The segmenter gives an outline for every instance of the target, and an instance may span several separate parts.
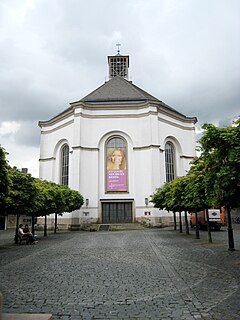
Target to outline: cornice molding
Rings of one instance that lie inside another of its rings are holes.
[[[187,117],[181,114],[174,110],[169,109],[163,106],[159,103],[149,101],[143,102],[131,104],[127,103],[125,104],[97,105],[89,103],[77,102],[71,103],[69,108],[57,116],[47,121],[39,121],[38,125],[42,128],[54,125],[61,121],[67,120],[70,116],[79,117],[92,119],[127,118],[136,118],[145,117],[151,115],[158,115],[158,120],[169,124],[182,129],[189,130],[195,130],[194,126],[192,127],[187,127],[183,125],[177,124],[173,121],[162,118],[161,115],[162,114],[184,123],[190,123],[195,124],[197,121],[196,117]],[[106,111],[125,111],[125,114],[94,114],[94,111],[101,111],[99,110]],[[42,133],[51,132],[68,125],[73,123],[74,119],[71,120],[56,127],[56,128],[45,131],[42,131]],[[146,112],[140,113],[127,114],[127,111],[134,110],[139,110],[148,109],[151,108],[156,108],[156,111],[150,110]],[[77,111],[79,108],[83,110],[88,110],[93,112],[93,114],[85,113],[80,110],[80,112]]]
[[[41,134],[48,134],[63,128],[73,123],[74,123],[74,119],[73,119],[69,121],[54,128],[49,130],[44,130],[46,131],[41,130]],[[47,124],[46,126],[48,126]]]
[[[156,145],[150,144],[152,145],[141,146],[137,147],[133,147],[133,150],[137,150],[135,151],[139,150],[154,149],[155,148],[159,149],[160,147],[160,145]]]
[[[158,121],[163,122],[175,127],[186,130],[195,131],[195,127],[194,126],[192,127],[187,127],[183,125],[178,124],[166,119],[162,118],[159,115],[158,117]],[[179,120],[177,117],[176,120]],[[180,121],[182,121],[181,118]]]
[[[97,103],[82,102],[70,103],[70,104],[74,109],[81,108],[85,110],[97,111],[98,110],[124,110],[128,109],[132,110],[146,108],[154,104],[144,101],[145,102],[139,101],[140,102],[133,101],[133,103],[129,103],[129,101],[122,101],[118,103],[109,103],[109,104],[105,102]]]
[[[194,159],[195,157],[195,156],[181,155],[180,158],[190,159]]]
[[[188,117],[182,114],[175,110],[171,110],[171,108],[169,108],[165,107],[160,104],[159,106],[158,104],[158,112],[164,114],[173,118],[177,120],[179,120],[188,123],[194,123],[194,125],[197,121],[197,118],[195,117]]]
[[[38,123],[39,127],[44,127],[48,126],[53,125],[68,118],[74,114],[73,111],[72,107],[71,109],[68,109],[64,111],[55,117],[49,120],[43,121],[39,121]]]
[[[41,158],[40,157],[39,162],[50,161],[56,160],[56,157],[50,157],[48,158]]]
[[[75,115],[75,117],[90,118],[97,119],[101,119],[118,118],[138,118],[145,117],[151,115],[157,115],[158,113],[154,111],[148,111],[148,112],[137,114],[116,114],[96,115],[86,114],[81,112]]]
[[[74,150],[72,151],[77,150],[93,151],[99,151],[99,148],[93,147],[87,147],[79,146],[75,146],[71,148]]]

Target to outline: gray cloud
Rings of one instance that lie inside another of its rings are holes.
[[[236,0],[180,0],[121,1],[121,2],[91,0],[87,2],[74,0],[47,0],[9,1],[3,0],[0,5],[0,126],[3,121],[17,121],[22,125],[15,137],[15,143],[33,146],[37,145],[40,130],[37,125],[38,120],[47,120],[66,109],[70,101],[76,101],[104,83],[108,73],[107,64],[107,56],[116,53],[116,43],[121,42],[121,53],[130,55],[130,78],[137,85],[184,114],[197,117],[199,121],[198,126],[203,122],[225,123],[239,114],[240,57],[240,2]],[[32,133],[30,137],[21,129],[25,127]]]

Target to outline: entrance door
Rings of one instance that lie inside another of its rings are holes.
[[[109,223],[131,223],[132,221],[132,203],[130,202],[110,202],[108,203],[102,203],[102,223],[106,224]]]

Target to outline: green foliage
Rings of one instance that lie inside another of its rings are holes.
[[[240,120],[237,120],[232,127],[224,128],[219,128],[211,124],[205,124],[201,127],[205,130],[200,141],[200,147],[201,155],[193,160],[188,174],[184,177],[177,178],[171,182],[165,183],[163,187],[158,189],[152,197],[152,201],[157,208],[175,212],[180,211],[190,211],[201,210],[211,206],[219,207],[223,205],[228,205],[232,207],[236,207],[240,205]]]
[[[204,209],[208,207],[212,207],[214,205],[213,198],[213,189],[212,184],[214,181],[208,174],[208,169],[206,166],[206,164],[201,157],[197,157],[192,161],[192,165],[187,176],[188,182],[186,188],[186,200],[188,207],[192,209],[189,211],[195,211],[195,210],[199,211]]]
[[[190,210],[191,205],[190,204],[188,196],[189,196],[188,191],[187,189],[191,182],[191,178],[189,174],[188,176],[184,176],[176,178],[176,179],[171,182],[171,191],[170,195],[172,196],[171,207],[173,208],[172,211],[179,212]]]
[[[30,215],[39,216],[48,215],[53,213],[62,214],[65,212],[71,212],[80,208],[83,204],[84,200],[81,194],[74,190],[71,190],[68,186],[55,184],[55,183],[34,178],[29,174],[22,173],[18,170],[9,167],[5,158],[6,153],[4,149],[0,147],[0,210],[6,214],[21,215]]]
[[[65,203],[65,207],[64,212],[71,212],[78,209],[83,205],[84,201],[83,197],[76,190],[72,190],[68,187],[64,185],[61,185],[61,191],[63,194],[65,199],[66,199]]]
[[[9,187],[10,181],[8,173],[8,169],[9,167],[6,160],[6,154],[7,154],[4,149],[0,146],[0,210],[3,214],[5,211],[5,207],[6,197],[8,196],[10,189]]]
[[[37,191],[33,183],[34,179],[30,174],[26,174],[14,169],[10,168],[8,172],[10,180],[10,190],[9,194],[6,198],[6,211],[8,214],[23,215],[23,214],[27,215],[31,215],[33,212],[34,203]]]
[[[158,208],[162,210],[164,209],[169,210],[171,210],[168,205],[168,194],[170,190],[170,182],[166,182],[162,188],[158,188],[156,192],[152,195],[151,202],[154,203],[154,207]]]
[[[67,186],[63,185],[59,185],[45,180],[35,179],[34,183],[38,191],[37,194],[34,211],[36,216],[41,216],[50,214],[54,213],[61,214],[65,212],[71,212],[80,208],[84,201],[82,196],[76,191],[71,189]]]
[[[240,205],[240,120],[237,120],[233,126],[225,128],[219,128],[211,124],[207,124],[203,125],[204,133],[200,141],[202,154],[201,156],[206,165],[208,169],[208,179],[213,181],[212,185],[214,196],[213,195],[214,201],[220,205],[228,205],[232,207],[236,207]]]

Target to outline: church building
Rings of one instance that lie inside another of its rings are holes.
[[[167,181],[171,181],[176,177],[185,175],[189,168],[189,164],[195,155],[195,129],[196,117],[187,117],[129,81],[129,56],[120,54],[119,49],[116,55],[108,56],[109,80],[86,96],[81,99],[70,103],[68,108],[51,119],[38,122],[41,129],[40,158],[40,178],[60,184],[68,185],[72,189],[79,191],[85,199],[84,205],[78,210],[71,213],[65,213],[57,220],[66,226],[74,224],[95,223],[107,224],[140,222],[155,226],[165,225],[172,215],[168,212],[157,210],[150,201],[152,194]]]

